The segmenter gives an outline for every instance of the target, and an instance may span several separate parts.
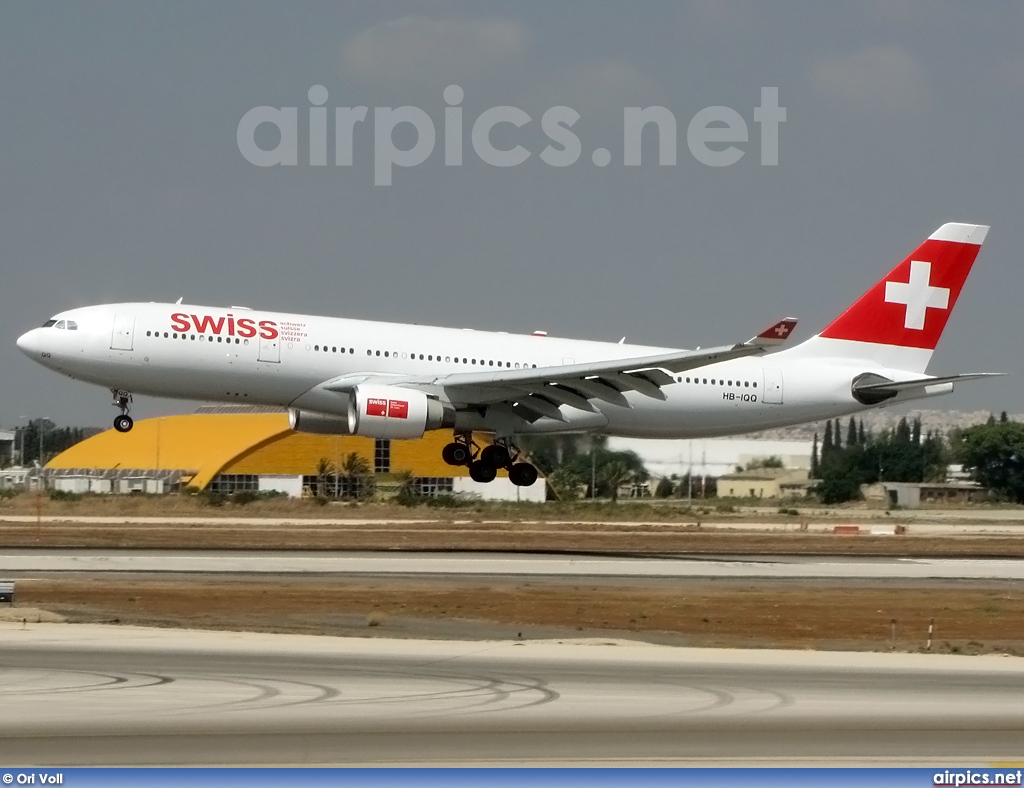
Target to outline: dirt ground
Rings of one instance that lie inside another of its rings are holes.
[[[74,495],[56,499],[27,492],[8,498],[0,498],[0,514],[67,516],[198,516],[211,519],[226,517],[261,517],[416,520],[427,519],[443,522],[472,518],[583,522],[606,521],[638,521],[680,523],[749,520],[753,511],[762,522],[792,523],[807,519],[842,522],[849,517],[895,523],[912,520],[911,513],[896,511],[887,512],[878,502],[860,502],[826,507],[812,500],[764,501],[717,499],[695,499],[690,507],[685,499],[623,499],[618,502],[592,501],[531,503],[463,501],[456,506],[421,505],[410,507],[387,502],[352,502],[278,498],[254,501],[242,505],[228,501],[212,506],[207,497],[183,494],[157,495]],[[976,516],[990,511],[1002,517],[1012,511],[1024,523],[1024,507],[1001,504],[974,504],[961,507]],[[946,513],[958,511],[956,506],[944,505],[935,510]]]
[[[710,581],[654,584],[647,587],[509,582],[496,584],[415,581],[355,582],[321,579],[258,580],[113,578],[19,579],[18,604],[53,611],[73,621],[104,621],[146,625],[329,634],[457,638],[620,637],[687,645],[925,651],[929,621],[935,621],[933,651],[947,653],[1004,653],[1024,655],[1024,588],[1011,584],[892,587],[885,585],[758,584]]]
[[[932,651],[962,653],[998,652],[1024,655],[1024,584],[1005,582],[860,582],[691,580],[576,583],[570,579],[529,582],[510,578],[494,581],[439,579],[352,580],[344,578],[83,575],[19,577],[18,605],[64,615],[72,622],[101,621],[161,626],[376,636],[479,639],[621,637],[684,645],[924,651],[929,621],[936,621]],[[308,501],[258,502],[248,506],[212,507],[182,495],[161,500],[95,497],[74,501],[39,500],[40,512],[52,516],[203,516],[200,524],[0,523],[1,548],[212,549],[540,552],[630,555],[847,555],[1024,558],[1024,539],[1002,536],[916,536],[843,536],[794,530],[800,518],[784,514],[756,517],[760,522],[785,524],[790,530],[743,532],[714,529],[735,515],[684,510],[678,505],[487,506],[442,510],[383,505],[319,505]],[[0,513],[34,513],[30,495],[0,502]],[[344,522],[281,525],[282,518],[337,518]],[[266,521],[239,525],[219,521],[223,517],[266,517]],[[814,510],[815,520],[843,514]]]
[[[0,523],[0,547],[12,548],[237,549],[409,551],[472,551],[582,553],[628,555],[704,554],[727,555],[856,555],[938,557],[1024,557],[1024,538],[951,536],[851,536],[794,532],[717,532],[706,526],[520,523],[414,523],[367,525],[280,526],[269,521],[266,525],[228,526],[214,522],[188,526],[149,524],[22,524]]]

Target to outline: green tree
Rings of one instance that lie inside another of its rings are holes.
[[[658,483],[655,492],[655,497],[660,498],[667,498],[672,497],[675,487],[672,480],[667,477],[663,477]]]
[[[762,457],[756,458],[749,461],[743,470],[774,469],[781,469],[785,467],[782,458],[773,454],[772,456]]]
[[[579,499],[581,490],[587,484],[577,471],[567,466],[557,468],[546,477],[547,483],[556,499],[564,501],[574,501]]]
[[[356,452],[350,452],[344,459],[341,466],[341,473],[351,478],[359,478],[369,476],[371,472],[369,462],[362,456]]]
[[[971,426],[959,432],[957,444],[953,452],[978,483],[1017,503],[1024,503],[1024,423],[1009,420],[996,422],[991,416],[987,424]]]
[[[375,488],[373,475],[369,462],[362,456],[356,452],[350,452],[344,459],[341,466],[340,473],[345,479],[344,490],[345,495],[358,498],[365,498],[372,497]]]
[[[816,479],[820,477],[818,437],[818,433],[815,431],[812,447],[812,453],[810,461],[810,465],[809,478]]]
[[[332,497],[333,490],[336,485],[337,469],[333,462],[327,458],[322,458],[318,461],[316,470],[317,484],[316,496],[323,498]]]
[[[860,488],[858,479],[852,469],[840,468],[822,476],[821,480],[816,486],[817,492],[824,504],[835,504],[855,499],[860,496]]]
[[[637,472],[624,461],[616,459],[602,464],[599,477],[604,488],[613,502],[618,502],[619,488],[623,485],[633,482],[637,479]]]
[[[821,452],[821,462],[824,463],[831,453],[834,447],[832,427],[832,422],[830,420],[826,422]]]
[[[847,446],[853,446],[858,444],[858,434],[855,419],[851,416],[848,424],[847,439]]]

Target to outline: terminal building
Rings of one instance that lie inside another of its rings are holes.
[[[46,465],[51,487],[69,492],[124,493],[161,493],[189,487],[215,492],[276,491],[295,497],[315,494],[328,477],[331,481],[326,491],[331,495],[346,495],[345,468],[355,454],[380,486],[410,477],[413,492],[423,495],[451,494],[475,496],[485,500],[544,501],[546,485],[542,479],[530,487],[513,486],[503,469],[492,483],[482,484],[470,479],[467,466],[449,466],[441,457],[442,448],[452,439],[447,431],[428,432],[422,439],[389,441],[353,436],[318,435],[292,432],[286,412],[242,412],[230,408],[208,407],[194,414],[159,417],[138,421],[128,434],[109,430],[90,437],[56,456]]]

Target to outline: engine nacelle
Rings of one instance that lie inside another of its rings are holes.
[[[329,435],[350,435],[349,424],[347,416],[340,416],[290,409],[289,414],[290,427],[294,431],[303,433]]]
[[[419,391],[395,386],[366,384],[357,386],[353,391],[350,398],[347,424],[350,434],[381,439],[414,439],[422,437],[426,431],[454,425],[454,413],[449,411],[438,401]]]

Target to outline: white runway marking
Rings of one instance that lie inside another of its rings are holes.
[[[90,550],[7,550],[0,551],[0,572],[130,572],[379,575],[512,576],[699,578],[851,579],[991,579],[1024,580],[1024,560],[1005,559],[775,558],[748,560],[577,557],[500,554],[456,554],[434,553],[408,554],[317,552]]]

